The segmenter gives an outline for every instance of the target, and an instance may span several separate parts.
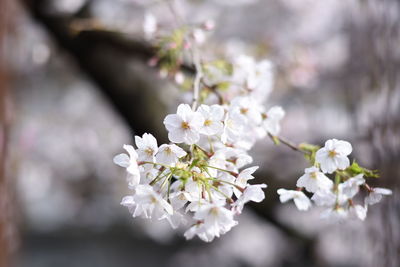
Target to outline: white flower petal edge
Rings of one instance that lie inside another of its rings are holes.
[[[277,190],[277,192],[280,196],[280,201],[283,203],[293,199],[294,202],[296,206],[299,210],[308,210],[311,206],[311,201],[303,192],[299,191],[282,189],[282,188]]]

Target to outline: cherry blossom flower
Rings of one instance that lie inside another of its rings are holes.
[[[337,194],[336,194],[330,190],[324,189],[323,190],[319,190],[315,192],[313,196],[312,195],[311,200],[313,200],[316,205],[321,206],[326,206],[331,207],[335,205],[337,198]]]
[[[209,136],[217,134],[221,134],[223,129],[223,124],[222,122],[224,114],[224,110],[222,106],[218,105],[216,105],[208,106],[203,104],[198,108],[198,112],[203,115],[204,119],[204,123],[202,128],[200,129],[200,133]]]
[[[239,173],[236,179],[236,185],[237,185],[244,188],[247,184],[248,180],[254,179],[254,177],[252,174],[260,167],[256,166],[252,166],[254,167],[250,167],[243,170]]]
[[[157,141],[156,138],[152,135],[148,133],[144,133],[142,137],[136,136],[135,137],[135,143],[138,148],[137,150],[138,156],[139,161],[145,161],[154,162],[156,153],[157,153],[158,149]]]
[[[214,239],[215,235],[212,233],[207,231],[207,230],[204,225],[204,223],[198,222],[189,228],[184,234],[184,235],[187,240],[191,239],[195,236],[197,235],[200,239],[206,242],[210,242]]]
[[[245,150],[229,147],[224,147],[215,151],[213,158],[209,160],[212,160],[217,158],[221,161],[225,163],[228,162],[233,163],[236,168],[238,169],[243,167],[248,164],[252,163],[253,159],[252,157],[247,154]],[[216,165],[212,165],[217,167],[219,167]],[[224,168],[223,164],[221,167]]]
[[[232,110],[234,111],[228,111],[225,117],[223,133],[221,137],[222,142],[225,143],[234,142],[238,140],[243,134],[244,127],[246,123],[245,117],[237,110]]]
[[[324,173],[332,173],[338,169],[343,170],[347,168],[351,164],[347,156],[352,152],[352,147],[349,142],[335,139],[331,139],[326,141],[324,147],[320,149],[316,152],[316,162],[319,163],[321,168]]]
[[[340,192],[341,193],[348,199],[350,199],[354,197],[359,191],[360,185],[364,184],[365,183],[365,179],[363,178],[363,174],[358,174],[360,175],[355,176],[340,184],[339,184],[338,188]]]
[[[245,55],[240,55],[235,57],[234,64],[234,71],[232,79],[235,83],[243,84],[247,91],[253,98],[256,102],[260,103],[264,101],[269,94],[272,88],[273,79],[272,72],[272,65],[270,61],[266,60],[257,63],[252,57]]]
[[[120,204],[123,206],[127,207],[129,211],[132,215],[133,217],[137,217],[142,215],[144,211],[142,208],[142,206],[137,206],[134,200],[133,196],[124,196]]]
[[[269,133],[274,136],[278,135],[280,131],[280,122],[283,118],[285,114],[285,111],[279,106],[275,106],[271,108],[264,114],[263,122],[263,126],[265,130]]]
[[[155,192],[152,186],[148,185],[137,185],[135,188],[135,193],[133,196],[133,200],[137,207],[140,207],[143,211],[144,216],[147,218],[152,218],[161,219],[165,218],[167,214],[172,215],[173,211],[172,206],[159,194]]]
[[[262,188],[266,188],[268,186],[265,184],[257,184],[255,185],[248,185],[241,196],[239,197],[233,205],[234,205],[235,209],[238,213],[241,213],[245,204],[250,201],[257,202],[257,203],[262,201],[265,197],[265,195],[262,189]]]
[[[164,123],[168,131],[168,136],[170,141],[176,143],[186,143],[190,145],[195,143],[200,140],[200,136],[199,132],[204,123],[204,118],[200,113],[192,111],[189,105],[185,104],[180,104],[177,110],[177,114],[172,114],[165,116]]]
[[[137,163],[138,155],[135,150],[131,145],[124,145],[123,148],[128,152],[129,156],[127,155],[128,154],[122,153],[114,157],[113,160],[114,163],[122,167],[126,168],[126,169],[128,173],[128,177],[127,178],[131,186],[132,185],[137,185],[140,181],[140,173],[139,168]]]
[[[368,195],[365,199],[365,203],[368,205],[373,205],[381,201],[382,197],[385,195],[391,195],[392,193],[391,189],[390,191],[389,189],[376,187],[377,188],[372,188]]]
[[[249,97],[236,97],[231,101],[230,110],[234,110],[239,113],[243,115],[247,120],[247,123],[251,125],[256,125],[260,123],[261,123],[262,118],[261,113],[262,108],[261,107],[256,101]]]
[[[222,234],[226,233],[233,227],[238,223],[233,218],[233,212],[229,210],[224,207],[224,202],[216,202],[202,205],[195,213],[193,217],[195,219],[203,222],[205,230],[211,237],[218,237]]]
[[[280,196],[280,200],[283,204],[284,203],[292,199],[299,210],[308,210],[311,206],[311,202],[309,198],[302,192],[300,191],[281,189],[283,188],[277,190],[277,192]]]
[[[330,179],[321,172],[318,168],[315,167],[305,168],[305,174],[299,178],[296,184],[297,187],[303,187],[308,191],[313,193],[317,191],[318,190],[325,190],[323,189],[329,190],[333,187],[333,183],[331,179]]]

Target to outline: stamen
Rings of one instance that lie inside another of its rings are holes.
[[[190,127],[189,123],[185,122],[182,122],[181,125],[182,128],[186,130],[189,129],[190,129]]]
[[[328,156],[332,158],[334,158],[338,153],[334,150],[330,150]]]

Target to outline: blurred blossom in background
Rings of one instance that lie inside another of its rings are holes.
[[[137,94],[150,94],[149,115],[160,119],[173,110],[182,99],[182,94],[172,84],[162,79],[156,69],[149,67],[136,50],[128,57],[129,48],[112,47],[113,43],[102,43],[107,36],[99,37],[89,44],[91,56],[84,59],[77,57],[76,47],[57,33],[64,18],[71,19],[71,30],[87,25],[88,21],[134,40],[142,41],[146,39],[142,29],[145,13],[151,11],[161,25],[171,25],[174,18],[167,6],[152,1],[126,0],[73,0],[35,1],[8,1],[10,29],[4,41],[4,53],[11,82],[9,86],[11,121],[9,126],[7,172],[14,195],[12,203],[16,229],[12,232],[14,257],[13,266],[27,267],[60,266],[283,266],[400,266],[400,201],[399,196],[400,118],[399,45],[400,3],[394,0],[323,1],[301,0],[223,0],[175,1],[179,15],[189,23],[215,22],[215,31],[210,34],[204,54],[205,58],[250,54],[260,60],[266,58],[274,63],[275,81],[270,103],[277,103],[285,108],[287,114],[282,125],[282,134],[298,143],[305,141],[318,144],[332,137],[351,141],[357,149],[353,154],[365,166],[382,171],[380,185],[391,188],[394,192],[378,209],[372,209],[366,221],[335,225],[319,219],[319,211],[301,212],[292,205],[280,204],[275,189],[293,184],[306,164],[302,157],[283,147],[276,147],[268,140],[261,141],[252,152],[260,169],[256,174],[259,183],[267,183],[266,200],[245,212],[239,219],[239,225],[229,233],[210,244],[196,240],[186,241],[181,237],[184,230],[172,231],[166,223],[133,219],[119,203],[127,191],[124,171],[112,164],[112,157],[121,151],[121,144],[131,144],[135,127],[121,116],[121,110],[133,117],[143,116],[134,107],[141,104]],[[134,90],[121,109],[105,87],[113,87]],[[161,123],[155,135],[166,136]],[[96,58],[104,59],[105,64],[97,64]],[[147,129],[147,124],[137,129]]]

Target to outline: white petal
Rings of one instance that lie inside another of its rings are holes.
[[[392,195],[392,190],[384,188],[380,188],[376,187],[372,189],[374,190],[374,192],[378,194],[385,195]]]
[[[129,145],[123,145],[123,147],[128,153],[131,161],[132,160],[136,160],[138,157],[138,156],[133,146]]]
[[[186,121],[188,117],[192,116],[193,112],[191,108],[188,104],[180,104],[177,109],[177,115],[181,117],[184,121]]]
[[[350,166],[350,162],[349,159],[345,156],[343,157],[336,157],[337,167],[338,169],[343,170]]]
[[[299,196],[294,198],[294,200],[296,207],[300,210],[308,210],[311,206],[311,202],[308,197],[304,195],[304,193],[300,192],[303,194]]]
[[[118,155],[117,155],[113,158],[113,162],[118,165],[122,167],[126,168],[130,165],[129,156],[126,154],[122,153]]]
[[[176,128],[180,128],[182,123],[182,118],[175,114],[170,114],[166,116],[163,122],[166,127],[168,131],[174,130]]]
[[[352,151],[352,146],[349,142],[340,140],[336,142],[336,151],[341,154],[346,156],[350,154]]]
[[[293,194],[288,190],[284,189],[280,188],[282,189],[278,189],[277,192],[280,196],[280,198],[279,196],[281,202],[284,203],[288,201],[293,198]]]
[[[195,131],[190,130],[186,130],[184,133],[184,142],[190,145],[195,144],[198,140],[199,142],[200,137],[199,133]],[[178,143],[177,141],[176,143]]]
[[[168,137],[171,142],[178,143],[183,143],[185,140],[185,134],[183,130],[177,129],[179,130],[175,130],[171,131],[168,133]]]

